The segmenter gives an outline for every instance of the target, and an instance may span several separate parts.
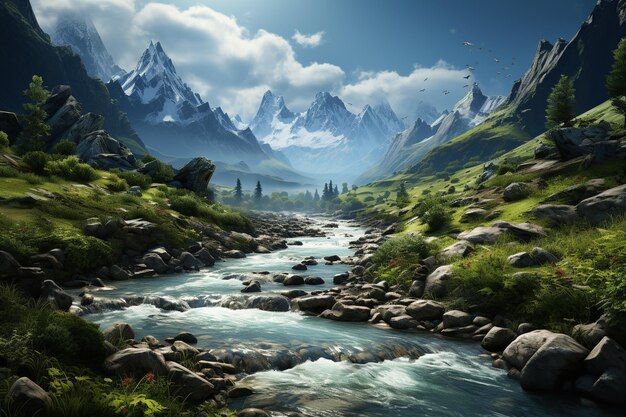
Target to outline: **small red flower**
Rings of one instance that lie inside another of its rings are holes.
[[[558,276],[564,276],[566,273],[566,271],[561,268],[557,268],[556,267],[555,272]]]
[[[151,372],[150,372],[145,375],[145,377],[146,381],[150,382],[154,381],[155,377],[155,375]]]
[[[126,387],[126,386],[130,385],[131,381],[131,379],[127,376],[125,376],[122,380],[122,385]]]
[[[469,260],[467,263],[466,261],[465,268],[468,269],[471,267],[471,263]]]

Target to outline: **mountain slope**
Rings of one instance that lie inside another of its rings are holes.
[[[283,152],[297,167],[305,172],[314,172],[319,176],[332,176],[346,180],[353,180],[363,168],[375,162],[386,148],[390,138],[404,129],[404,125],[388,103],[382,102],[374,106],[366,105],[357,116],[349,111],[341,99],[326,92],[317,93],[307,111],[297,115],[288,110],[282,98],[268,91],[264,94],[258,111],[250,126],[260,140]]]
[[[0,109],[21,112],[21,106],[24,102],[23,90],[28,84],[33,74],[41,75],[46,85],[50,86],[62,84],[71,85],[73,94],[81,104],[84,112],[91,112],[103,115],[105,119],[104,128],[116,138],[126,144],[136,153],[145,153],[145,146],[117,105],[113,103],[107,89],[101,81],[89,77],[79,57],[66,47],[57,47],[52,44],[48,36],[40,29],[28,0],[1,0],[0,5],[0,61],[11,65],[0,65]]]
[[[358,178],[358,183],[366,183],[372,180],[383,177],[408,166],[419,162],[427,153],[469,130],[483,122],[487,116],[501,105],[505,98],[501,96],[485,96],[476,83],[460,101],[456,103],[451,112],[445,113],[430,125],[419,118],[411,127],[395,137],[381,161],[370,168]]]
[[[116,75],[119,76],[125,72],[116,64],[104,45],[93,23],[89,17],[72,13],[65,13],[58,17],[57,24],[51,36],[52,41],[57,45],[62,46],[69,46],[73,52],[80,56],[83,63],[87,71],[90,76],[97,77],[106,82]]]
[[[420,175],[428,175],[445,170],[452,171],[470,162],[477,163],[485,161],[514,148],[540,133],[544,130],[546,101],[549,93],[562,73],[573,79],[576,92],[576,111],[581,113],[605,101],[608,97],[605,84],[612,60],[612,53],[621,38],[626,36],[626,0],[599,0],[589,17],[570,41],[558,40],[554,45],[544,40],[539,43],[535,56],[528,70],[523,77],[515,82],[509,95],[501,110],[488,117],[484,123],[441,147],[434,150],[419,163],[410,168],[410,172]]]

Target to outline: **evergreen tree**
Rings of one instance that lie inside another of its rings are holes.
[[[348,187],[348,183],[347,182],[343,182],[342,185],[342,189],[341,194],[347,194],[349,191]]]
[[[607,78],[607,89],[610,96],[612,105],[625,117],[624,123],[626,128],[626,46],[626,38],[622,38],[613,54],[614,61],[610,72]]]
[[[322,200],[328,200],[329,196],[329,188],[327,183],[325,183],[322,195]]]
[[[309,190],[306,190],[305,194],[304,195],[304,201],[309,202],[313,201],[313,197]]]
[[[20,151],[24,153],[32,151],[40,150],[43,144],[41,139],[49,134],[49,127],[45,122],[48,115],[41,107],[49,96],[49,92],[43,88],[43,77],[34,74],[28,88],[22,93],[29,98],[30,102],[24,104],[23,107],[26,112],[24,119],[24,127],[18,140]]]
[[[398,205],[402,207],[410,202],[409,195],[406,189],[405,183],[403,180],[400,184],[399,191],[398,189],[396,201]]]
[[[339,192],[338,187],[339,186],[335,185],[333,196],[334,198],[339,196]]]
[[[239,178],[237,178],[236,183],[236,185],[234,193],[234,197],[236,204],[240,205],[243,197],[242,187],[241,182]]]
[[[257,182],[254,193],[254,199],[257,205],[260,205],[261,202],[263,197],[262,188],[260,181],[257,181]]]
[[[574,110],[575,108],[575,90],[573,87],[573,81],[569,79],[566,75],[561,75],[560,79],[552,90],[547,100],[546,118],[547,120],[546,127],[551,128],[564,124],[566,126],[571,126],[571,121],[575,116]]]
[[[333,198],[334,188],[332,180],[329,181],[328,192],[328,198],[329,200]]]
[[[313,200],[315,203],[319,202],[320,198],[320,196],[317,189],[316,189],[314,193]]]

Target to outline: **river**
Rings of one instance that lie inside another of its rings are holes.
[[[116,297],[142,295],[164,296],[175,299],[204,300],[203,306],[182,312],[161,310],[151,304],[143,304],[125,309],[89,314],[84,317],[105,327],[121,321],[132,324],[138,338],[150,334],[162,340],[181,331],[189,331],[198,338],[198,346],[205,349],[231,347],[243,349],[297,349],[302,346],[320,346],[347,354],[362,351],[370,351],[397,344],[413,346],[425,353],[417,359],[399,358],[377,363],[358,364],[347,361],[335,362],[325,358],[302,363],[290,369],[258,372],[244,378],[241,384],[252,387],[255,394],[232,403],[233,408],[257,407],[285,413],[296,411],[307,416],[400,416],[522,416],[526,417],[585,416],[608,416],[608,412],[580,405],[576,399],[562,395],[540,395],[524,392],[517,381],[508,378],[503,370],[492,368],[479,343],[458,341],[427,333],[399,331],[363,323],[344,323],[303,315],[297,312],[270,312],[253,309],[234,310],[218,306],[223,300],[241,297],[242,277],[252,272],[268,271],[272,273],[291,271],[291,267],[307,256],[352,255],[348,243],[364,233],[364,229],[339,221],[339,228],[327,228],[328,237],[298,238],[304,244],[268,254],[250,254],[246,259],[227,260],[195,273],[115,283],[117,288],[97,296]],[[333,275],[346,271],[350,268],[343,264],[327,265],[322,262],[302,274],[321,276],[327,282],[320,286],[289,287],[310,291],[331,288]],[[288,287],[272,282],[262,282],[263,292],[284,291]]]

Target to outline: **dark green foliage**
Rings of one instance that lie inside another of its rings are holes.
[[[254,192],[254,200],[257,205],[260,205],[262,201],[263,196],[262,187],[260,181],[257,181],[257,183]]]
[[[153,161],[157,160],[157,158],[150,154],[146,154],[142,156],[141,161],[142,163],[146,164]]]
[[[49,134],[49,128],[45,121],[48,116],[41,106],[49,96],[49,92],[43,88],[43,80],[41,76],[33,75],[28,87],[23,93],[31,101],[24,104],[23,107],[26,113],[23,118],[23,128],[18,139],[20,151],[24,153],[26,152],[40,150],[43,144],[42,139]]]
[[[18,175],[18,170],[17,172],[14,168],[4,165],[0,165],[0,177],[10,178],[19,176]]]
[[[618,45],[617,49],[613,53],[614,61],[610,72],[607,78],[607,89],[610,96],[612,105],[621,113],[625,115],[625,127],[626,125],[626,45],[626,38],[622,38]]]
[[[571,123],[571,121],[575,116],[574,110],[575,108],[575,91],[573,85],[573,81],[569,79],[566,75],[561,75],[560,79],[552,90],[547,100],[546,119],[547,120],[546,125],[549,129],[563,124],[568,127]]]
[[[409,195],[406,189],[404,180],[400,184],[399,191],[398,189],[397,195],[396,202],[399,207],[403,207],[409,203],[410,203]]]
[[[69,156],[70,155],[74,155],[76,150],[76,143],[73,142],[65,139],[61,139],[54,147],[53,149],[53,153]]]
[[[49,155],[42,151],[30,151],[23,155],[22,161],[30,170],[36,174],[41,175],[45,173],[46,164],[48,163],[49,159]]]
[[[107,185],[107,188],[111,191],[116,192],[120,192],[127,191],[129,187],[129,184],[124,179],[117,177],[119,176],[115,176],[113,177],[112,177]]]
[[[175,196],[170,199],[171,209],[175,210],[184,215],[191,216],[198,216],[200,213],[200,207],[201,203],[198,199],[193,197],[190,195],[183,196]]]
[[[452,218],[452,214],[450,209],[447,205],[447,199],[441,195],[435,194],[427,194],[426,196],[421,198],[416,205],[415,212],[417,216],[419,216],[423,223],[428,224],[430,232],[439,230],[448,224]]]
[[[129,186],[138,186],[143,189],[147,189],[150,185],[152,183],[152,179],[148,176],[134,171],[128,171],[112,170],[117,176],[125,180]]]
[[[10,145],[9,138],[8,140],[8,135],[3,131],[0,130],[0,150],[2,150]]]
[[[98,175],[94,168],[87,164],[82,162],[75,156],[69,156],[63,159],[54,161],[49,161],[46,165],[46,171],[53,175],[57,175],[63,178],[70,180],[82,182],[89,182],[98,178]]]
[[[415,264],[424,258],[430,256],[436,247],[433,244],[426,241],[423,235],[406,235],[393,238],[382,244],[375,253],[372,259],[373,263],[379,266],[384,265],[407,267]]]
[[[510,172],[515,172],[517,168],[517,165],[513,163],[506,161],[508,162],[504,162],[498,166],[498,168],[496,172],[497,175],[503,175]]]
[[[174,177],[174,172],[170,166],[158,160],[157,169],[153,178],[152,177],[153,182],[160,183],[166,183],[172,181]]]
[[[242,187],[241,182],[239,178],[237,178],[236,183],[234,194],[235,201],[237,205],[240,205],[243,197]]]

